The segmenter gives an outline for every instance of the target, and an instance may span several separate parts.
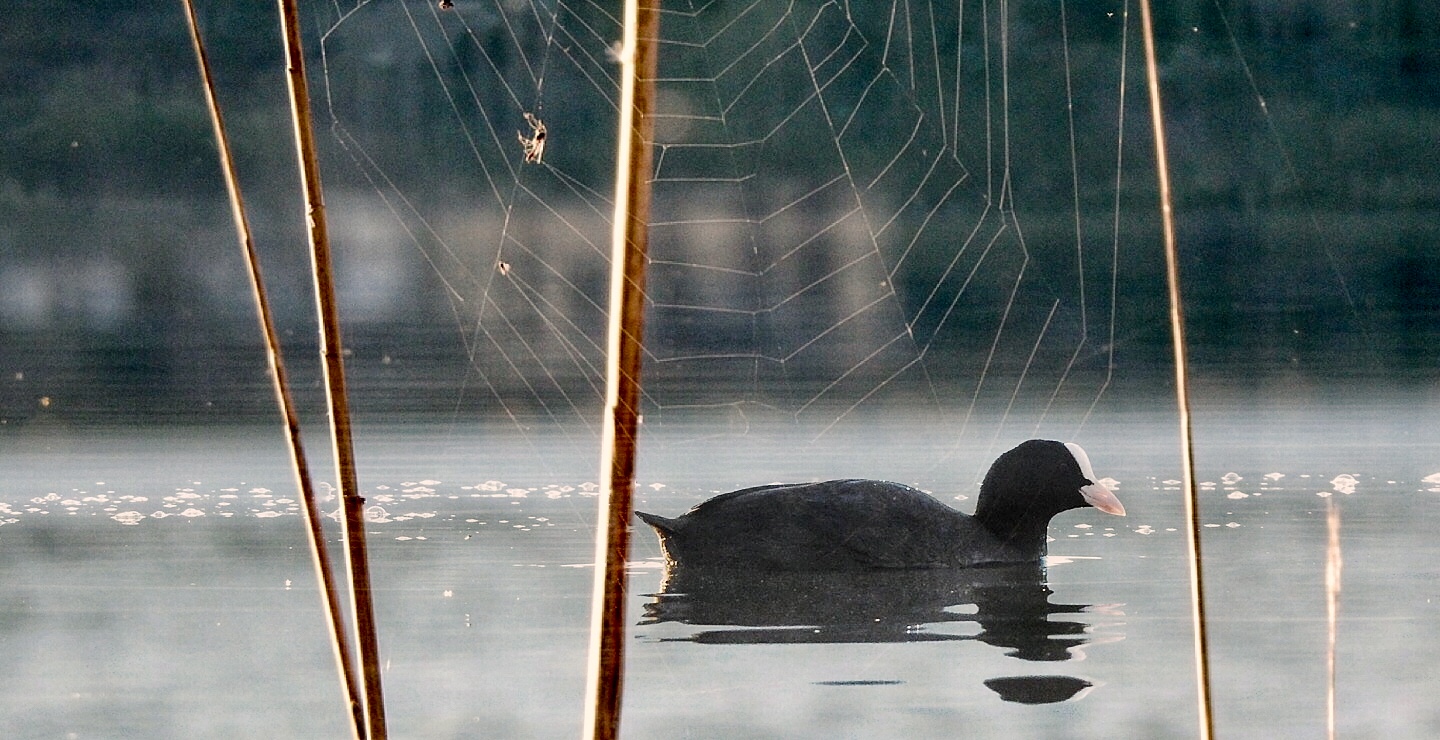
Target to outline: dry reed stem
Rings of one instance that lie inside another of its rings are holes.
[[[1190,575],[1200,739],[1207,740],[1213,735],[1213,722],[1200,530],[1201,526],[1198,513],[1198,491],[1195,480],[1192,427],[1188,385],[1188,370],[1178,260],[1156,55],[1150,0],[1140,0],[1142,32],[1144,41],[1150,109],[1153,125],[1166,266],[1170,324],[1175,365],[1176,395],[1180,424],[1182,466]]]
[[[618,736],[624,664],[626,577],[638,428],[645,278],[652,163],[653,122],[651,118],[658,53],[659,9],[657,0],[626,0],[624,11],[624,35],[621,54],[622,72],[616,182],[617,194],[613,220],[611,279],[609,308],[607,401],[601,464],[605,494],[600,501],[584,728],[587,738],[609,740]]]
[[[363,701],[354,678],[353,661],[344,625],[344,617],[325,541],[319,508],[301,438],[300,423],[289,389],[289,383],[275,326],[235,170],[222,113],[217,101],[209,62],[200,33],[192,0],[182,0],[198,62],[234,220],[250,280],[250,284],[267,350],[266,355],[277,403],[282,412],[292,467],[301,496],[313,567],[324,603],[334,656],[346,695],[355,738],[360,738],[364,732]]]
[[[356,639],[361,663],[361,681],[364,691],[368,736],[374,740],[387,738],[376,628],[364,528],[364,500],[359,491],[348,408],[338,307],[314,136],[296,0],[278,0],[284,39],[288,81],[310,240],[312,273],[321,333],[322,371],[325,382],[334,455],[342,505],[343,536],[346,547]]]
[[[1336,738],[1336,694],[1337,672],[1336,657],[1338,626],[1337,621],[1343,562],[1340,545],[1340,511],[1333,498],[1327,498],[1327,519],[1328,539],[1325,578],[1326,590],[1328,638],[1327,648],[1327,738]]]

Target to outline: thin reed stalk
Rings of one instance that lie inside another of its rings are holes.
[[[355,679],[350,646],[344,626],[344,616],[325,542],[320,513],[302,441],[299,419],[289,388],[289,383],[258,257],[255,251],[243,200],[236,175],[223,117],[215,92],[214,83],[192,0],[182,0],[185,11],[217,143],[222,171],[240,244],[248,270],[250,284],[267,350],[266,355],[277,403],[282,413],[292,466],[301,495],[312,563],[325,607],[333,652],[349,705],[354,738],[364,736],[365,720],[362,698]]]
[[[1187,538],[1189,560],[1200,739],[1207,740],[1213,735],[1213,723],[1201,543],[1201,525],[1198,513],[1198,489],[1195,482],[1193,443],[1183,311],[1169,175],[1150,0],[1140,0],[1142,33],[1144,41],[1150,109],[1153,125],[1166,266],[1170,325],[1175,366],[1176,396],[1179,414]]]
[[[311,113],[296,0],[279,0],[293,121],[305,200],[312,261],[311,266],[319,318],[324,377],[337,476],[343,511],[343,536],[346,547],[356,641],[361,662],[361,675],[369,738],[380,740],[387,737],[377,637],[364,528],[364,500],[359,491],[348,407],[339,317],[317,155],[311,121]]]
[[[1328,539],[1325,577],[1328,633],[1327,652],[1327,737],[1333,740],[1336,736],[1336,707],[1338,612],[1343,562],[1340,545],[1340,511],[1333,498],[1327,498],[1327,519]]]
[[[658,0],[627,0],[624,9],[624,32],[621,55],[622,72],[609,310],[607,399],[601,463],[604,492],[600,502],[587,685],[587,702],[584,728],[587,738],[610,740],[618,735],[623,678],[626,593],[626,563],[629,551],[636,450],[639,422],[640,379],[653,135],[652,111],[658,51],[659,13]]]

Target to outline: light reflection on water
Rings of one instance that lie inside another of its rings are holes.
[[[841,613],[856,606],[832,584],[788,603],[812,610],[787,626],[773,612],[736,619],[714,609],[742,604],[691,600],[676,619],[664,575],[649,533],[638,530],[632,564],[625,731],[629,737],[923,737],[965,732],[988,736],[1105,736],[1122,726],[1146,736],[1190,736],[1195,722],[1180,493],[1169,418],[1141,417],[1104,427],[1092,422],[1083,440],[1101,474],[1113,479],[1131,515],[1122,521],[1073,511],[1054,520],[1048,576],[996,592],[1026,606],[997,608],[993,593],[953,584],[921,615],[878,588],[881,623],[799,627],[835,596]],[[283,447],[268,430],[112,432],[81,444],[20,440],[4,452],[7,469],[22,471],[0,489],[1,669],[8,676],[0,736],[127,735],[152,737],[341,734],[344,722]],[[1340,732],[1422,738],[1440,730],[1433,666],[1440,657],[1430,632],[1440,609],[1428,587],[1440,515],[1440,458],[1415,413],[1346,419],[1344,433],[1267,412],[1223,431],[1202,425],[1200,461],[1217,726],[1225,734],[1317,734],[1324,727],[1324,511],[1327,498],[1341,505],[1346,568],[1340,605],[1338,717]],[[585,439],[540,439],[548,461],[542,474],[525,465],[536,439],[517,442],[483,427],[396,426],[362,433],[362,482],[367,491],[389,715],[396,736],[574,737],[579,729],[595,509],[593,450]],[[761,434],[709,443],[704,456],[674,427],[653,432],[637,497],[642,508],[672,515],[725,488],[789,476],[866,474],[918,483],[968,512],[979,455],[954,460],[957,475],[904,476],[929,463],[936,429],[908,417],[874,421],[877,432],[775,452]],[[778,593],[751,590],[751,606],[807,591],[790,583]]]

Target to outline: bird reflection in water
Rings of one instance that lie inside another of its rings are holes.
[[[1063,662],[1078,656],[1081,647],[1097,642],[1086,621],[1051,617],[1094,610],[1090,604],[1052,604],[1043,565],[1029,563],[992,567],[844,572],[755,572],[688,568],[671,563],[659,590],[644,607],[644,625],[670,622],[711,627],[686,637],[661,639],[709,644],[768,644],[975,641],[1004,650],[1007,656],[1034,662]],[[1084,679],[1063,675],[996,677],[984,683],[1006,701],[1032,704],[1064,701],[1082,696],[1093,685]],[[943,624],[972,623],[979,631],[960,635],[943,629]]]

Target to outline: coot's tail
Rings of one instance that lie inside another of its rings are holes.
[[[680,521],[644,512],[636,511],[635,515],[653,528],[658,536],[660,546],[667,564],[672,566],[679,563],[679,554],[676,548],[682,546],[677,542],[680,538],[676,536],[682,523]]]
[[[640,511],[634,512],[642,521],[656,529],[659,534],[663,536],[675,533],[678,529],[676,520]]]

